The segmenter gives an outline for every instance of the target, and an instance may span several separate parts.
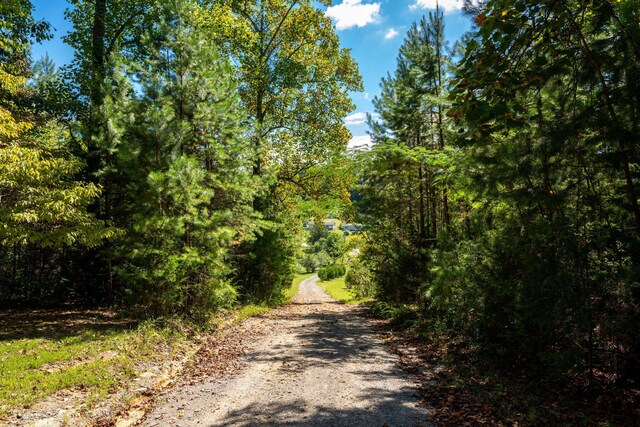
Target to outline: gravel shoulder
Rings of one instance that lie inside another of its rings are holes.
[[[195,370],[211,372],[165,393],[158,398],[156,407],[149,413],[143,425],[151,427],[168,425],[185,426],[254,426],[281,425],[304,426],[427,426],[427,411],[419,402],[417,386],[407,374],[400,369],[396,357],[390,354],[378,337],[367,319],[361,316],[361,308],[339,304],[326,295],[315,282],[319,279],[315,276],[300,283],[300,290],[289,306],[277,309],[260,318],[249,319],[241,328],[252,333],[240,352],[239,368],[229,374],[217,375],[205,366],[195,366]]]

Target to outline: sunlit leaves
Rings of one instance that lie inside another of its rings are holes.
[[[330,19],[308,1],[289,1],[279,0],[263,2],[225,1],[214,5],[208,12],[208,21],[218,40],[225,42],[239,66],[240,95],[247,113],[254,121],[254,137],[259,164],[267,170],[283,169],[284,176],[291,176],[292,171],[306,169],[343,150],[349,139],[349,135],[341,120],[353,107],[347,91],[362,88],[357,67],[346,49],[341,49]]]
[[[70,137],[48,117],[39,117],[36,112],[25,107],[25,100],[36,95],[26,84],[29,71],[28,51],[32,40],[41,40],[47,37],[48,24],[34,21],[31,15],[31,2],[9,0],[0,6],[0,14],[3,18],[0,31],[0,245],[14,244],[44,246],[82,245],[94,246],[115,233],[87,212],[88,205],[94,202],[100,193],[99,188],[93,184],[73,180],[82,167],[82,163],[71,156],[65,147]]]
[[[193,2],[167,3],[158,6],[158,19],[142,35],[145,61],[132,64],[141,94],[124,105],[130,115],[121,121],[127,144],[120,147],[116,167],[129,176],[127,216],[131,218],[128,233],[117,250],[123,262],[117,267],[118,274],[140,309],[155,314],[183,314],[205,321],[211,310],[234,302],[237,295],[229,280],[231,269],[229,249],[242,242],[254,227],[251,203],[255,185],[250,176],[251,156],[242,134],[241,112],[231,65],[226,57],[219,53],[216,43],[208,37],[208,25],[201,20],[202,10]]]
[[[106,228],[92,215],[87,212],[87,208],[100,194],[99,188],[92,184],[73,181],[72,177],[80,170],[82,164],[76,160],[69,159],[67,154],[53,146],[47,147],[51,142],[50,138],[60,138],[59,130],[50,127],[33,141],[38,144],[20,144],[10,143],[0,147],[0,221],[3,225],[0,229],[0,239],[4,244],[19,243],[24,244],[29,243],[45,246],[56,246],[78,244],[92,246],[99,244],[102,239],[114,235],[115,230]]]

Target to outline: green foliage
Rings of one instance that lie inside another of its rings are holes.
[[[445,149],[445,138],[451,134],[448,125],[443,121],[446,105],[444,98],[446,87],[445,79],[449,73],[449,60],[445,53],[442,14],[436,13],[412,26],[401,48],[396,72],[383,79],[381,94],[373,100],[380,117],[379,121],[370,120],[372,139],[376,143],[370,152],[360,153],[356,159],[361,175],[359,184],[356,188],[358,193],[358,219],[366,225],[367,240],[374,243],[368,245],[362,255],[371,267],[378,294],[388,300],[398,302],[415,301],[428,275],[428,250],[434,246],[439,236],[447,232],[450,224],[448,182],[452,169],[451,153]]]
[[[125,262],[117,268],[129,295],[141,310],[156,315],[184,314],[194,319],[207,320],[211,309],[232,304],[237,299],[237,291],[231,286],[229,250],[233,242],[244,237],[241,226],[248,226],[251,211],[249,205],[252,194],[243,143],[239,136],[238,106],[229,64],[217,54],[215,46],[205,41],[204,34],[194,21],[198,9],[194,4],[184,3],[178,5],[169,4],[161,13],[163,19],[150,28],[145,36],[149,46],[149,60],[139,68],[139,76],[144,96],[134,102],[134,120],[124,132],[134,138],[118,160],[130,177],[130,204],[131,228],[120,250]]]
[[[308,242],[310,245],[314,245],[323,239],[327,238],[329,236],[329,232],[326,227],[322,224],[314,224],[310,227],[309,232]]]
[[[345,278],[345,283],[348,289],[352,291],[358,298],[367,298],[375,296],[376,290],[375,282],[370,267],[359,257],[357,257],[350,261],[348,267]]]
[[[330,233],[324,238],[320,240],[316,243],[314,247],[316,252],[324,251],[332,259],[337,260],[341,258],[344,251],[344,237],[337,233]]]
[[[638,154],[625,148],[627,139],[638,132],[629,123],[637,114],[631,106],[638,65],[628,61],[638,53],[631,47],[634,37],[622,19],[621,10],[612,2],[541,3],[533,6],[520,2],[491,2],[476,20],[479,26],[475,40],[470,42],[457,76],[453,116],[462,116],[458,144],[473,167],[468,173],[476,220],[468,222],[469,241],[455,245],[453,268],[443,275],[441,263],[431,290],[434,305],[446,310],[474,313],[466,322],[481,341],[537,360],[542,364],[562,370],[574,365],[593,369],[594,355],[602,341],[628,342],[630,320],[638,317],[635,308],[622,313],[615,308],[623,299],[631,303],[638,272],[638,213],[634,174],[630,165]],[[562,43],[553,43],[551,39],[562,33]],[[600,329],[611,331],[607,337],[593,331]],[[519,13],[501,13],[507,8]]]
[[[252,242],[246,241],[236,252],[236,281],[247,298],[272,298],[288,286],[297,253],[296,242],[300,219],[296,212],[301,196],[317,198],[329,192],[324,184],[337,181],[337,174],[327,174],[324,165],[346,148],[350,135],[342,120],[353,108],[348,91],[361,89],[361,80],[355,63],[347,50],[341,48],[331,20],[310,0],[292,2],[277,0],[248,2],[228,1],[218,2],[203,15],[203,21],[211,26],[212,35],[224,44],[238,65],[239,91],[242,104],[251,124],[250,134],[253,166],[252,171],[260,186],[252,207],[263,217]]]
[[[280,301],[284,292],[289,286],[293,277],[295,260],[298,251],[295,236],[291,230],[283,225],[270,224],[268,228],[261,229],[259,236],[254,240],[247,238],[241,247],[234,252],[234,281],[244,299],[250,301],[265,301],[269,303],[276,303]]]
[[[324,269],[331,265],[342,261],[345,248],[344,243],[344,237],[341,233],[335,232],[331,232],[323,225],[316,224],[309,228],[309,233],[304,251],[298,261],[301,266],[308,272],[312,272],[319,268]]]
[[[385,301],[376,301],[371,303],[370,308],[372,313],[377,316],[384,318],[391,319],[393,327],[406,329],[414,326],[417,322],[418,318],[418,314],[415,310],[408,306],[403,304],[391,304]]]
[[[315,271],[318,267],[318,262],[317,255],[316,255],[312,253],[305,253],[299,261],[300,265],[304,268],[306,272],[310,273]]]
[[[341,277],[346,274],[346,267],[342,264],[333,264],[326,267],[322,268],[318,270],[318,276],[322,281],[326,281]]]
[[[49,38],[49,25],[45,22],[36,22],[31,15],[32,6],[30,1],[20,0],[7,0],[0,5],[0,63],[0,137],[2,142],[19,137],[25,131],[34,126],[27,118],[29,112],[19,107],[20,98],[24,97],[23,90],[29,71],[29,49],[33,41],[39,41]]]
[[[129,291],[143,310],[147,310],[156,315],[184,313],[205,319],[212,308],[227,305],[235,300],[235,292],[226,278],[229,272],[224,260],[224,251],[236,233],[227,227],[221,226],[219,217],[209,207],[213,193],[206,185],[207,175],[195,160],[186,156],[182,156],[173,162],[166,172],[152,172],[149,176],[148,200],[156,209],[148,213],[134,216],[133,229],[128,241],[128,261],[122,268],[121,273],[128,285]]]
[[[59,246],[77,243],[89,246],[97,245],[103,238],[113,234],[112,230],[103,230],[100,222],[87,212],[87,206],[95,201],[101,190],[95,185],[73,180],[83,164],[68,151],[70,134],[54,122],[55,118],[28,108],[28,104],[39,98],[40,93],[30,91],[26,84],[30,63],[28,55],[32,41],[39,41],[48,37],[48,24],[34,21],[31,15],[31,3],[27,1],[11,1],[2,3],[0,14],[3,18],[0,28],[0,201],[0,221],[3,225],[0,229],[0,245],[20,245]]]
[[[117,67],[124,61],[143,58],[146,54],[140,50],[146,47],[140,40],[141,34],[158,19],[158,13],[168,1],[151,2],[144,0],[78,0],[73,2],[73,6],[65,11],[65,18],[74,25],[72,30],[62,38],[74,51],[74,61],[66,71],[66,76],[76,93],[80,95],[72,108],[80,115],[84,136],[95,158],[96,163],[93,167],[100,168],[108,165],[110,161],[109,153],[103,150],[109,149],[109,139],[99,135],[106,129],[108,117],[100,117],[99,113],[107,96],[118,90]]]
[[[73,159],[65,148],[67,137],[60,128],[51,123],[47,123],[35,131],[25,134],[22,141],[13,141],[0,147],[0,196],[3,202],[0,208],[0,222],[4,223],[0,231],[0,240],[4,245],[23,244],[35,244],[41,246],[57,246],[77,244],[92,246],[99,244],[103,238],[113,236],[115,231],[103,228],[101,223],[87,211],[87,206],[95,200],[100,193],[99,188],[92,184],[74,181],[73,177],[80,169],[82,165],[77,159]]]
[[[396,73],[383,79],[381,95],[374,101],[381,121],[369,120],[375,147],[355,160],[361,169],[358,212],[366,228],[367,245],[361,259],[370,269],[379,297],[392,306],[419,301],[420,328],[465,341],[495,357],[525,360],[547,372],[590,371],[604,370],[619,379],[639,376],[635,361],[640,351],[636,338],[639,330],[640,220],[637,185],[640,154],[637,149],[638,131],[638,42],[637,31],[638,3],[601,1],[529,2],[514,0],[491,0],[471,9],[477,27],[463,40],[461,61],[453,66],[438,52],[443,44],[438,13],[412,27],[401,49]],[[611,346],[620,350],[621,365],[608,356]]]
[[[0,272],[12,278],[0,288],[0,300],[21,299],[46,303],[74,301],[115,304],[149,316],[183,316],[203,322],[214,309],[240,301],[279,302],[289,285],[298,252],[300,211],[306,200],[319,200],[327,206],[348,202],[346,169],[336,160],[350,138],[342,119],[354,108],[348,92],[362,87],[356,66],[346,49],[341,49],[330,19],[313,2],[222,2],[119,0],[74,1],[64,16],[74,27],[63,39],[74,49],[74,61],[59,73],[48,56],[31,66],[28,56],[29,43],[47,38],[48,23],[33,21],[30,2],[9,0],[1,5],[0,58],[0,216]],[[340,240],[332,235],[306,267],[326,266],[341,255]]]
[[[49,63],[45,72],[43,67],[34,67],[36,74],[31,78],[30,44],[49,37],[47,23],[35,21],[31,15],[31,1],[9,1],[0,5],[0,133],[0,269],[4,279],[0,287],[0,299],[12,301],[32,298],[42,303],[67,286],[59,274],[69,264],[60,254],[94,247],[117,235],[117,230],[100,221],[89,211],[99,198],[102,189],[94,184],[83,181],[80,176],[85,164],[82,158],[83,148],[75,146],[73,134],[63,124],[62,117],[52,109],[43,108],[47,103],[48,91],[62,87],[53,65]],[[43,271],[52,266],[49,272]]]

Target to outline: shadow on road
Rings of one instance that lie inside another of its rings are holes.
[[[248,362],[255,362],[267,361],[273,363],[281,362],[303,361],[306,368],[348,361],[353,358],[361,359],[369,357],[384,357],[388,360],[392,360],[390,356],[382,352],[370,327],[352,312],[338,311],[314,311],[301,314],[289,314],[287,318],[293,333],[296,337],[298,342],[295,348],[286,347],[276,344],[263,351],[254,351],[248,355]],[[301,322],[304,326],[300,327]]]
[[[411,409],[404,406],[407,402],[394,396],[388,396],[384,402],[365,409],[352,409],[340,410],[324,407],[314,408],[314,412],[309,415],[305,413],[305,403],[302,399],[284,403],[274,403],[270,405],[250,405],[237,411],[230,413],[226,421],[221,424],[211,424],[211,427],[226,426],[269,426],[278,425],[311,427],[312,426],[345,426],[356,427],[409,426],[429,426],[426,421],[417,423],[405,420],[414,420],[424,416],[424,412],[417,409]],[[282,420],[286,418],[295,412],[305,419],[287,422]],[[377,397],[382,390],[375,390]],[[389,418],[385,420],[385,414],[389,414]]]
[[[363,426],[370,427],[387,425],[396,426],[428,425],[424,409],[415,407],[417,401],[416,390],[409,387],[389,390],[382,387],[387,379],[396,379],[405,375],[375,337],[371,327],[351,310],[330,309],[286,314],[287,324],[297,339],[295,349],[290,346],[274,345],[260,351],[254,351],[247,355],[249,364],[263,362],[278,366],[280,371],[293,375],[302,375],[305,370],[320,367],[331,370],[332,365],[355,363],[348,372],[371,386],[360,389],[356,397],[359,402],[365,402],[357,408],[349,408],[348,402],[341,408],[319,406],[313,401],[306,401],[293,395],[289,400],[265,403],[269,396],[250,396],[247,405],[228,414],[222,426],[262,426],[272,425],[311,426]],[[329,390],[340,390],[340,384],[329,385]],[[323,383],[318,383],[317,391],[321,393]]]

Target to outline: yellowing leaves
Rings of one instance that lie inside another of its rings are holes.
[[[224,4],[217,3],[205,10],[201,9],[196,14],[196,22],[203,27],[209,29],[212,38],[221,42],[227,42],[231,41],[232,45],[246,45],[252,43],[257,39],[256,35],[251,29],[249,24],[235,15],[229,6]]]
[[[26,78],[20,76],[16,76],[6,72],[0,69],[0,88],[7,91],[12,92],[17,90],[21,87],[26,83]]]
[[[73,177],[81,168],[81,163],[54,149],[46,148],[51,142],[37,139],[42,135],[46,138],[60,137],[59,133],[49,132],[45,129],[40,135],[31,133],[21,137],[29,140],[29,146],[23,146],[15,141],[0,146],[0,195],[2,199],[0,206],[0,223],[4,224],[0,231],[0,240],[9,243],[34,243],[46,246],[58,246],[64,244],[79,243],[91,246],[98,244],[102,239],[117,232],[106,227],[91,214],[85,208],[99,196],[101,190],[94,184],[73,181]]]
[[[0,107],[0,138],[6,138],[11,139],[16,138],[22,133],[27,131],[33,127],[30,123],[16,121],[11,112],[1,106]]]
[[[32,125],[28,123],[17,120],[5,104],[1,100],[0,103],[0,139],[11,139],[16,138],[22,133],[31,129]],[[13,93],[19,90],[24,86],[26,79],[23,77],[10,74],[0,68],[0,89],[8,92]]]

